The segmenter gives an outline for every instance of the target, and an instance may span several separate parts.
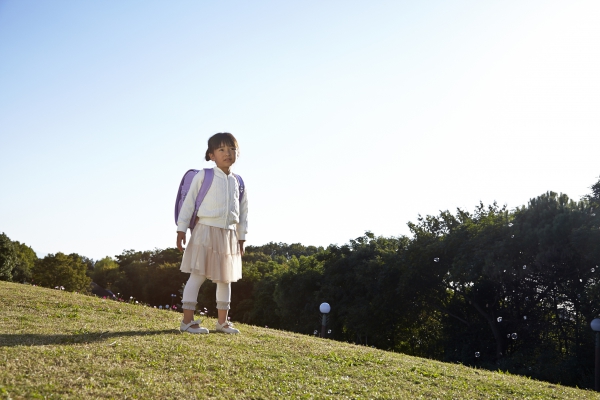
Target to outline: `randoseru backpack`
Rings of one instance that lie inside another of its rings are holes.
[[[176,199],[175,208],[175,222],[177,225],[180,210],[189,191],[193,179],[200,170],[190,169],[184,175],[179,186],[179,188]],[[204,171],[204,178],[195,201],[195,208],[190,221],[189,226],[190,232],[194,228],[196,221],[196,216],[199,208],[211,185],[214,177],[214,170],[206,168]],[[240,176],[236,174],[233,174],[238,181],[239,193],[239,201],[241,203],[245,188],[244,182]]]

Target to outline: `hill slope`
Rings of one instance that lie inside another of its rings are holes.
[[[32,286],[0,282],[0,398],[264,398],[427,398],[508,398],[563,399],[600,398],[595,392],[559,386],[501,373],[495,373],[291,333],[239,324],[242,334],[235,336],[214,333],[198,336],[178,333],[181,314]],[[203,324],[212,329],[215,321],[210,319]]]

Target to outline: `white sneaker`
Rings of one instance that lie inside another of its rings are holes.
[[[206,328],[200,326],[201,321],[199,320],[195,320],[197,321],[192,320],[191,322],[186,324],[182,319],[180,326],[180,331],[182,332],[186,332],[196,334],[208,334],[209,330]],[[194,325],[198,325],[200,327],[196,328],[192,328],[190,327]]]
[[[240,332],[239,330],[234,328],[232,323],[227,321],[222,324],[224,325],[219,324],[217,320],[216,327],[216,331],[219,332],[230,334],[239,334]]]

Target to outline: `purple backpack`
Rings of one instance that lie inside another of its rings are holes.
[[[193,179],[200,170],[190,169],[184,175],[179,186],[175,206],[175,222],[177,225],[180,210],[189,191]],[[195,227],[197,212],[212,183],[214,176],[214,170],[206,168],[204,171],[205,175],[196,199],[194,212],[192,215],[189,225],[190,232]],[[239,200],[241,203],[245,188],[243,180],[239,175],[233,174],[236,179],[237,179],[239,188]]]

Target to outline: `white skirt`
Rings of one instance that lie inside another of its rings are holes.
[[[214,282],[222,282],[224,283],[235,282],[242,278],[242,261],[236,231],[205,225],[198,223],[194,228],[184,253],[180,269],[182,272],[202,275]]]

